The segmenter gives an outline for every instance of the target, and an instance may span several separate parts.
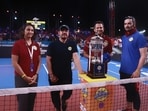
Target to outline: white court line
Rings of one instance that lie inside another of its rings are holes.
[[[48,71],[45,64],[43,64],[43,66],[48,76]]]
[[[142,75],[148,76],[148,73],[146,72],[142,72],[141,71]]]

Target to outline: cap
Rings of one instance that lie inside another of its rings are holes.
[[[69,27],[66,25],[61,25],[59,28],[59,30],[69,30]]]

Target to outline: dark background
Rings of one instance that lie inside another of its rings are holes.
[[[13,27],[14,29],[18,29],[26,20],[31,20],[35,17],[37,17],[41,20],[45,20],[46,22],[46,29],[50,30],[51,29],[56,26],[55,25],[55,19],[61,16],[59,15],[63,16],[59,19],[62,19],[62,23],[67,24],[71,27],[73,27],[74,23],[73,25],[74,20],[72,19],[72,15],[73,16],[80,21],[80,23],[79,27],[84,30],[88,30],[93,25],[94,21],[98,20],[102,20],[105,24],[106,32],[107,34],[109,31],[109,18],[110,20],[109,11],[109,0],[45,0],[47,1],[41,0],[36,1],[16,0],[1,0],[0,3],[0,27],[5,27],[9,25],[10,23],[10,16],[17,16],[17,21],[13,21]],[[135,17],[137,21],[137,29],[140,30],[144,30],[142,29],[148,30],[148,18],[147,13],[148,15],[147,1],[145,0],[115,0],[115,31],[117,36],[122,34],[124,32],[123,29],[123,21],[124,17],[130,15]],[[7,10],[11,11],[8,13],[5,11]],[[54,14],[57,16],[53,17],[53,15]],[[17,14],[15,14],[15,11],[17,11]],[[146,34],[147,36],[147,31]]]

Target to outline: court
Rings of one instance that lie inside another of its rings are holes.
[[[0,58],[0,89],[11,89],[9,88],[15,89],[14,86],[14,70],[11,63],[11,58]],[[112,101],[112,105],[111,107],[109,106],[106,108],[110,108],[112,107],[114,111],[121,111],[121,110],[125,104],[125,90],[119,85],[114,85],[114,87],[112,91],[109,92],[115,91],[114,92],[114,94],[117,96],[110,96],[110,93],[108,96],[112,97],[110,98],[106,98],[107,101]],[[42,92],[37,94],[37,98],[35,103],[35,107],[34,111],[50,111],[48,110],[54,111],[54,109],[49,92],[47,89],[47,92]],[[73,94],[69,100],[70,107],[69,105],[68,110],[73,111],[82,111],[86,111],[84,110],[83,109],[83,105],[81,104],[80,106],[80,101],[84,102],[85,104],[86,98],[81,99],[84,95],[81,89],[76,89],[78,90],[73,90]],[[0,96],[0,100],[1,100],[0,104],[0,108],[4,111],[16,111],[17,105],[16,97],[15,95],[9,96]],[[46,66],[46,58],[44,57],[42,57],[42,63],[41,68],[39,74],[38,88],[40,88],[40,86],[49,86],[48,79],[47,71]],[[116,78],[117,80],[119,79],[119,75],[118,70],[119,72],[120,63],[119,61],[115,61],[111,60],[108,65],[108,75],[109,75]],[[146,80],[143,85],[141,83],[140,90],[142,101],[141,111],[145,111],[148,107],[147,106],[148,99],[146,95],[147,95],[148,86],[147,85],[148,82]],[[76,69],[73,69],[73,84],[76,84],[81,85],[81,80],[79,77]],[[82,66],[85,71],[87,70],[87,59],[83,57],[81,57],[81,62]],[[146,77],[148,74],[148,72],[147,67],[143,67],[141,77]],[[98,108],[96,107],[96,103],[94,103],[90,106],[97,109],[92,109],[90,110],[97,111],[98,111]],[[102,104],[107,105],[104,101],[100,102],[98,100],[97,105],[104,103]],[[104,111],[103,109],[99,109],[99,111]],[[106,111],[111,111],[109,110],[108,110]]]
[[[3,88],[14,88],[14,70],[11,63],[11,58],[0,58],[0,86],[1,90]],[[46,65],[46,58],[44,57],[42,57],[42,63],[41,68],[39,74],[39,79],[38,86],[45,86],[49,85],[48,83],[48,79]],[[119,75],[118,70],[119,72],[120,62],[118,61],[110,61],[108,65],[108,74],[118,79],[119,79]],[[76,69],[74,69],[73,72],[73,84],[80,83],[80,78],[79,80],[78,74]],[[86,58],[82,57],[81,58],[81,63],[84,70],[87,71],[87,62]],[[146,67],[142,68],[142,70],[141,77],[148,76],[148,71]]]

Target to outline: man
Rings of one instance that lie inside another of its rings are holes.
[[[107,70],[108,66],[107,68],[108,62],[109,62],[111,58],[109,57],[111,57],[112,49],[112,42],[110,38],[106,35],[104,35],[104,23],[101,21],[96,21],[94,25],[94,29],[93,30],[94,32],[92,36],[88,37],[85,41],[84,48],[84,53],[83,51],[84,57],[89,58],[89,52],[90,48],[89,50],[89,44],[92,38],[93,37],[98,36],[102,37],[103,41],[103,51],[104,59],[103,63],[105,64],[105,73],[107,73]],[[92,58],[94,55],[91,51]],[[100,52],[98,56],[102,56],[100,54]]]
[[[49,81],[50,85],[57,85],[72,84],[72,73],[71,64],[72,60],[73,60],[79,72],[79,74],[84,73],[82,70],[78,53],[76,43],[68,38],[69,36],[69,31],[70,31],[68,26],[67,25],[63,25],[59,27],[58,34],[59,39],[49,44],[47,51],[47,67],[49,75]],[[62,111],[66,111],[67,104],[67,100],[69,99],[72,94],[72,90],[64,90],[63,93],[62,97],[60,97],[60,91],[52,91],[51,94],[52,101],[56,109],[56,111],[61,111],[61,105],[62,107]],[[62,101],[62,105],[61,103]]]
[[[140,71],[144,64],[145,63],[147,47],[146,49],[146,38],[141,34],[137,31],[136,26],[136,21],[134,17],[130,16],[129,16],[124,19],[124,23],[125,35],[122,36],[122,49],[121,60],[121,64],[119,72],[120,74],[120,79],[135,78],[141,77],[140,76]],[[140,107],[140,101],[139,88],[139,84],[137,83],[129,83],[127,84],[123,84],[124,88],[125,86],[126,92],[127,104],[127,108],[124,110],[122,111],[139,111]]]

